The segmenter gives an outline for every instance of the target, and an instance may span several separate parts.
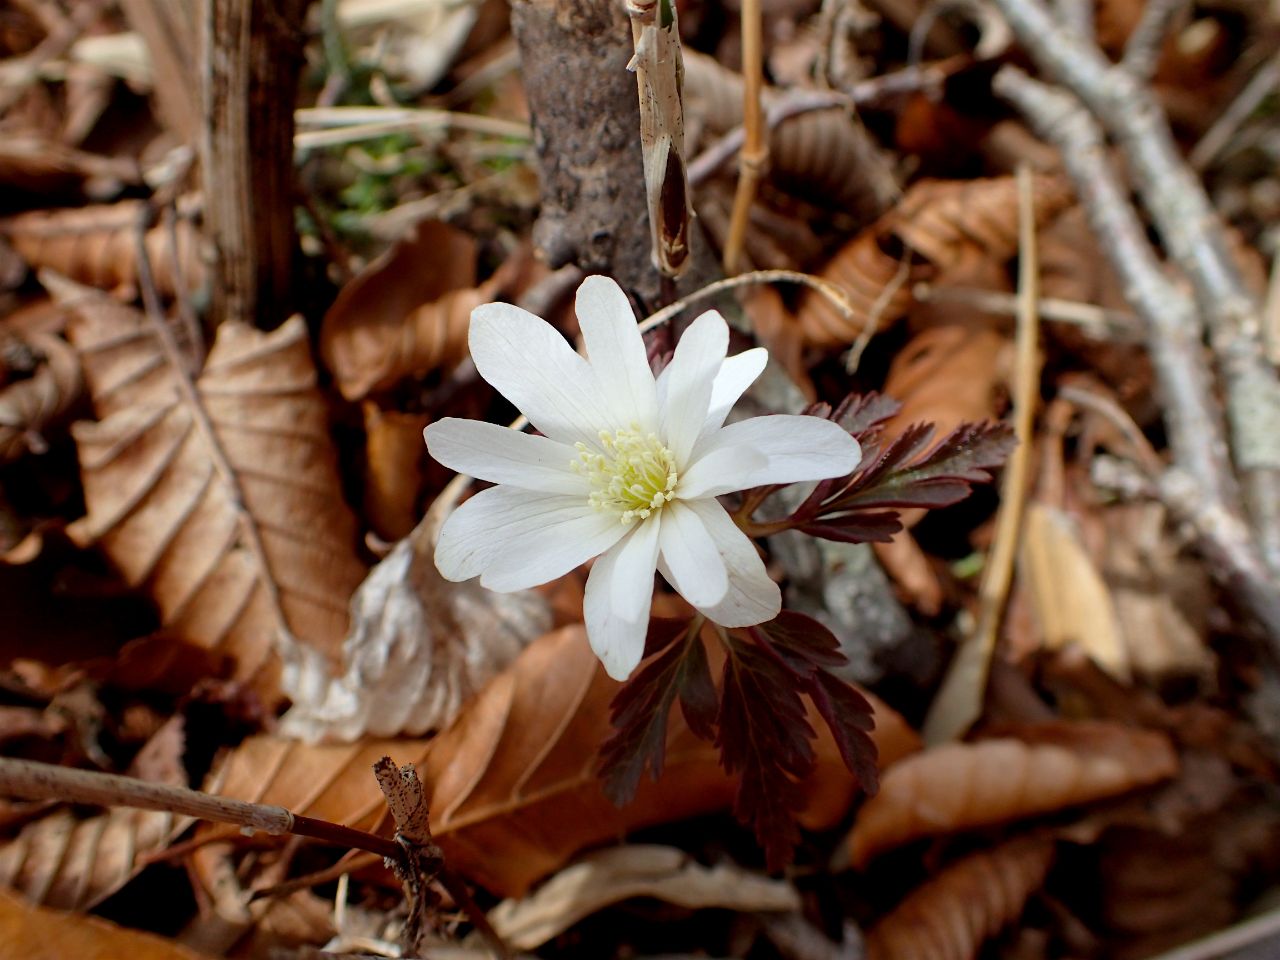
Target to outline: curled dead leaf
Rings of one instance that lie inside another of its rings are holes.
[[[913,302],[912,284],[927,275],[929,268],[904,251],[894,251],[875,226],[861,232],[837,251],[818,275],[839,286],[845,293],[853,309],[853,317],[847,317],[832,304],[830,298],[806,289],[797,305],[796,319],[807,340],[814,345],[828,347],[847,346],[869,331],[876,332],[888,328],[905,314]]]
[[[474,699],[451,728],[434,740],[421,773],[431,795],[433,830],[451,864],[492,890],[509,896],[521,894],[536,880],[557,868],[578,850],[638,828],[729,808],[737,786],[719,767],[716,747],[692,735],[678,710],[670,717],[664,774],[659,781],[643,778],[633,802],[618,809],[605,796],[595,772],[598,748],[609,733],[609,703],[618,688],[591,653],[581,626],[558,630],[539,639]],[[800,821],[810,829],[831,828],[846,811],[857,789],[824,725],[815,723],[822,733],[815,745],[818,760],[813,774],[805,781],[806,809]],[[873,736],[885,762],[915,748],[915,738],[904,723],[886,719],[893,711],[873,700],[878,724]]]
[[[0,220],[0,234],[36,269],[49,268],[72,279],[105,290],[138,287],[138,232],[146,211],[144,202],[129,200],[110,205],[25,213]],[[179,292],[179,278],[182,292],[198,289],[204,283],[204,268],[199,249],[199,234],[191,214],[180,216],[174,225],[172,241],[168,227],[163,222],[146,231],[145,244],[157,289],[169,297]]]
[[[915,839],[1027,818],[1126,792],[1173,776],[1179,763],[1168,738],[1163,734],[1102,722],[1048,724],[1026,729],[1024,739],[1001,738],[971,743],[948,743],[922,752],[895,765],[882,778],[880,792],[860,809],[849,839],[852,864],[860,869],[878,854]]]
[[[383,409],[367,399],[362,405],[366,437],[364,514],[371,528],[385,541],[394,542],[409,534],[419,519],[418,497],[422,478],[421,464],[425,457],[423,431],[430,421],[430,415],[422,413],[407,413]]]
[[[964,422],[979,422],[996,418],[1001,385],[1006,379],[1010,341],[999,332],[988,327],[952,324],[925,329],[910,340],[896,355],[885,380],[884,393],[901,403],[901,409],[885,426],[887,437],[895,437],[912,424],[926,422],[935,424],[935,437],[943,437]]]
[[[391,387],[404,377],[420,376],[437,369],[450,369],[466,356],[466,338],[472,309],[496,298],[508,281],[509,272],[501,270],[479,287],[475,286],[477,248],[473,237],[441,221],[421,221],[412,235],[395,245],[344,286],[323,320],[320,336],[320,353],[344,397],[353,401]]]
[[[33,333],[24,338],[29,348],[43,357],[44,361],[30,378],[9,384],[0,394],[0,462],[12,461],[30,452],[41,453],[47,446],[40,432],[67,411],[80,396],[82,385],[79,359],[73,348],[59,337],[46,334]]]
[[[416,735],[448,725],[471,696],[514,659],[527,644],[549,628],[553,619],[547,598],[531,590],[498,595],[474,582],[446,582],[436,567],[429,538],[415,534],[402,540],[370,573],[352,598],[350,632],[343,646],[342,671],[335,677],[326,658],[301,658],[288,666],[282,682],[294,705],[282,721],[284,733],[310,740],[331,738],[350,742],[368,733],[377,736]]]
[[[690,909],[717,908],[748,912],[791,912],[800,909],[800,893],[788,882],[770,879],[727,862],[705,867],[680,849],[653,845],[631,844],[590,853],[561,871],[524,899],[503,901],[488,914],[491,925],[509,946],[526,951],[542,945],[585,917],[612,904],[635,897],[649,897]]]
[[[891,230],[906,246],[925,258],[940,275],[966,270],[966,261],[977,258],[1004,263],[1018,252],[1018,188],[1014,176],[965,181],[927,180],[915,184],[892,214]],[[1037,226],[1046,224],[1074,202],[1074,195],[1068,182],[1064,178],[1048,175],[1038,175],[1033,178],[1032,197],[1033,216]]]
[[[235,658],[235,676],[250,681],[269,702],[277,699],[277,656],[297,643],[334,658],[347,626],[346,604],[364,571],[355,553],[356,521],[342,498],[324,401],[317,390],[305,327],[298,317],[268,335],[237,324],[222,324],[199,379],[192,383],[167,356],[154,327],[144,316],[99,294],[79,292],[70,335],[81,356],[90,394],[101,421],[74,426],[88,513],[72,531],[103,549],[129,585],[144,589],[158,606],[167,634]]]
[[[866,960],[972,960],[986,940],[1020,915],[1028,898],[1042,885],[1055,850],[1049,837],[1033,835],[1010,840],[989,851],[978,852],[946,868],[942,873],[916,890],[871,930],[866,941]]]

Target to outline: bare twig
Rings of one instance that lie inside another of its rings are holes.
[[[1135,314],[1077,301],[1042,296],[1036,304],[1041,320],[1079,326],[1091,337],[1122,342],[1142,341],[1143,337],[1143,324]],[[989,313],[1015,315],[1018,308],[1018,297],[1014,294],[972,287],[952,286],[937,286],[927,283],[918,283],[913,288],[912,294],[916,301],[923,303],[949,303],[964,304]]]
[[[1209,167],[1225,147],[1240,126],[1258,107],[1267,96],[1280,87],[1280,53],[1270,59],[1261,67],[1196,144],[1187,158],[1194,169],[1202,171]]]
[[[162,811],[216,822],[234,824],[249,832],[262,831],[273,835],[292,834],[309,837],[339,846],[362,849],[397,861],[402,855],[400,847],[388,839],[336,824],[295,814],[280,806],[252,803],[119,775],[87,771],[19,759],[0,758],[0,794],[16,798],[61,800],[67,802]]]
[[[1236,505],[1236,490],[1219,417],[1212,405],[1212,376],[1204,360],[1195,305],[1168,280],[1105,155],[1101,131],[1077,100],[1034,80],[1016,68],[1006,67],[995,77],[995,90],[1018,105],[1041,135],[1058,146],[1095,233],[1121,277],[1131,303],[1146,324],[1148,349],[1157,377],[1169,439],[1179,477],[1172,482],[1177,492],[1191,484],[1196,490],[1184,512],[1194,504],[1200,522],[1193,523],[1215,576],[1235,589],[1245,605],[1266,630],[1274,648],[1280,651],[1280,594]]]
[[[1020,40],[1040,68],[1076,94],[1120,145],[1132,170],[1135,185],[1172,259],[1187,274],[1208,327],[1226,391],[1231,450],[1242,477],[1249,518],[1267,564],[1274,572],[1280,571],[1280,379],[1262,352],[1260,305],[1246,287],[1231,256],[1224,228],[1203,187],[1180,154],[1164,114],[1152,91],[1126,68],[1110,63],[1096,45],[1082,41],[1056,21],[1043,0],[995,0]]]
[[[763,73],[762,54],[762,15],[759,0],[744,0],[741,11],[743,74],[744,82],[743,89],[744,143],[739,155],[739,173],[729,227],[722,260],[725,273],[733,276],[740,268],[740,261],[751,208],[767,164],[769,151],[762,120]]]
[[[374,773],[396,825],[396,840],[404,850],[404,856],[395,860],[403,881],[411,892],[410,919],[406,929],[407,946],[416,950],[425,931],[425,911],[432,902],[429,880],[438,879],[499,958],[509,958],[510,952],[472,897],[465,883],[447,867],[443,853],[435,842],[430,829],[428,804],[423,787],[411,763],[399,768],[390,757],[384,756],[374,764]]]
[[[1019,218],[1019,268],[1018,293],[1020,304],[1017,319],[1013,402],[1014,428],[1018,444],[1008,459],[1001,482],[1001,496],[994,540],[979,589],[977,625],[954,659],[946,677],[929,710],[922,733],[929,744],[959,737],[980,716],[990,661],[1010,587],[1027,491],[1036,408],[1039,397],[1040,366],[1038,345],[1039,321],[1036,306],[1039,295],[1039,272],[1031,170],[1023,165],[1018,172]]]
[[[1139,20],[1127,42],[1120,65],[1137,79],[1149,80],[1155,71],[1166,36],[1172,24],[1187,7],[1187,0],[1146,0]]]

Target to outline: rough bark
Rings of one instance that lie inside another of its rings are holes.
[[[205,122],[200,147],[206,222],[214,245],[213,320],[239,319],[272,329],[287,317],[291,268],[296,244],[293,211],[293,112],[305,38],[304,17],[310,0],[201,0],[201,71]]]

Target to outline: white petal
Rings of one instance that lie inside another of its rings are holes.
[[[855,469],[861,457],[860,445],[849,434],[835,423],[814,416],[794,415],[775,415],[748,419],[722,428],[707,441],[700,451],[699,459],[685,470],[692,490],[695,479],[700,497],[710,497],[765,484],[798,482],[844,476]],[[733,457],[721,452],[734,448],[755,453],[765,457],[765,463],[753,469],[734,471],[718,468],[719,482],[707,484],[708,468],[698,469],[703,459],[717,457],[720,462]],[[682,498],[694,495],[685,491],[682,481]]]
[[[448,580],[461,581],[480,575],[515,543],[540,535],[547,529],[571,522],[583,515],[598,516],[582,497],[535,493],[504,485],[481,491],[457,508],[443,524],[435,550],[435,562],[442,575]]]
[[[629,302],[619,285],[607,276],[589,276],[579,286],[576,301],[576,313],[593,371],[616,420],[624,424],[637,423],[644,432],[652,432],[657,427],[657,405],[654,378],[648,362],[646,349]]]
[[[743,394],[765,369],[768,359],[767,350],[761,346],[725,359],[714,379],[708,415],[700,434],[700,439],[709,435],[722,426],[730,410]]]
[[[728,344],[728,326],[718,312],[708,311],[700,316],[686,329],[678,343],[672,361],[665,372],[667,381],[661,412],[662,434],[666,445],[675,457],[677,465],[686,463],[708,414],[714,378],[724,362]]]
[[[611,547],[626,534],[629,528],[621,522],[616,514],[593,510],[581,499],[578,514],[514,537],[506,534],[504,548],[481,575],[481,585],[496,592],[511,592],[542,584],[565,574]],[[573,498],[557,497],[562,501]]]
[[[753,475],[767,466],[770,461],[763,453],[749,446],[719,446],[699,455],[694,464],[678,477],[676,496],[683,500],[695,500],[719,495],[730,490],[744,489],[738,485],[737,478]]]
[[[479,374],[527,416],[532,425],[550,438],[565,442],[596,441],[601,429],[617,430],[618,426],[603,402],[591,367],[550,324],[514,305],[490,302],[473,310],[469,332],[469,348]]]
[[[660,531],[665,525],[663,518],[664,510],[632,526],[633,530],[618,547],[610,597],[610,601],[617,615],[627,621],[635,621],[648,607],[651,599],[659,545]]]
[[[579,457],[575,448],[546,437],[530,435],[483,421],[445,418],[427,426],[424,435],[429,452],[434,459],[459,473],[494,483],[507,484],[528,490],[581,496],[585,499],[589,493],[589,483],[585,477],[572,471],[569,465]]]
[[[769,576],[753,543],[733,522],[721,505],[713,500],[701,500],[686,504],[702,521],[726,565],[729,585],[725,598],[715,605],[698,608],[708,619],[727,627],[747,626],[773,619],[781,610],[781,591]],[[664,577],[668,574],[660,564]]]
[[[652,597],[652,575],[642,591],[637,587],[636,595],[641,605],[636,619],[626,620],[621,617],[613,601],[620,557],[628,544],[618,544],[598,558],[589,575],[584,596],[584,614],[590,645],[611,678],[621,681],[627,679],[641,660],[649,622],[649,614]]]
[[[661,510],[662,523],[659,544],[673,586],[688,601],[696,607],[709,607],[723,601],[728,589],[728,577],[725,564],[714,541],[696,512],[678,501],[673,501]]]

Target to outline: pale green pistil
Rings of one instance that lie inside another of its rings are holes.
[[[598,436],[604,452],[600,453],[581,442],[576,444],[580,456],[571,465],[575,472],[583,473],[591,484],[589,503],[593,508],[617,513],[624,524],[637,519],[646,519],[672,498],[678,477],[674,457],[654,433],[642,433],[638,428],[624,429],[612,433],[602,430]]]

